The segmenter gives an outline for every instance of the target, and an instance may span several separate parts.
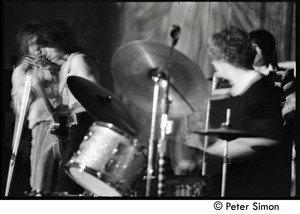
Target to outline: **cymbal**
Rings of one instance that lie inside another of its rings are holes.
[[[69,76],[67,82],[68,86],[75,97],[91,115],[95,117],[97,120],[109,123],[111,123],[117,127],[131,134],[136,134],[136,126],[134,121],[124,105],[110,92],[104,88],[88,80],[81,77],[75,76]]]
[[[220,128],[203,130],[197,131],[190,131],[190,133],[194,133],[199,134],[211,136],[216,136],[221,139],[228,140],[233,140],[237,138],[244,137],[258,137],[262,136],[256,133],[252,133],[240,130],[232,129],[231,127],[225,126],[221,126]]]
[[[260,154],[263,150],[264,152],[266,147],[273,147],[278,145],[278,140],[269,138],[261,134],[253,133],[245,131],[237,130],[224,126],[226,127],[221,127],[216,129],[212,129],[197,131],[191,131],[194,133],[203,135],[216,136],[220,138],[229,142],[228,147],[228,157],[231,159],[238,159],[236,160],[242,159],[253,158],[256,154]],[[215,157],[223,157],[224,153],[225,145],[223,141],[217,140],[209,143],[205,151],[214,156],[209,160],[213,163]],[[203,151],[205,148],[203,144],[198,148]]]
[[[112,73],[114,80],[126,97],[138,106],[142,108],[147,112],[152,112],[153,94],[155,83],[152,78],[156,73],[161,73],[163,78],[166,77],[170,77],[169,99],[170,101],[169,110],[169,114],[173,116],[182,116],[192,112],[196,109],[205,104],[208,94],[207,82],[199,66],[190,60],[190,59],[180,52],[174,49],[172,56],[171,67],[169,69],[169,61],[171,48],[165,45],[153,42],[145,41],[134,41],[124,45],[116,51],[112,59]],[[159,97],[164,96],[161,93]]]

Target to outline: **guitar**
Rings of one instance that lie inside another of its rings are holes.
[[[64,143],[67,139],[69,134],[69,128],[74,122],[73,118],[71,116],[71,112],[67,105],[58,105],[55,109],[52,105],[47,97],[45,90],[43,85],[38,81],[36,85],[36,91],[38,95],[42,98],[48,111],[52,118],[52,122],[50,126],[50,132],[58,136],[58,142],[53,142],[53,154],[55,159],[58,160],[62,160],[62,156],[64,148]]]

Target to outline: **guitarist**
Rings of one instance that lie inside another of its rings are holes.
[[[99,82],[98,76],[99,72],[96,64],[93,58],[84,53],[78,46],[75,37],[67,24],[59,20],[48,20],[44,22],[44,26],[40,41],[42,55],[47,58],[47,59],[61,68],[58,75],[59,83],[58,91],[62,98],[62,104],[67,106],[67,109],[70,109],[71,115],[73,119],[72,123],[69,128],[69,134],[65,144],[58,176],[55,191],[61,192],[62,191],[74,194],[78,194],[83,192],[83,189],[76,184],[65,172],[65,164],[70,160],[72,156],[77,150],[89,128],[95,120],[93,118],[74,96],[68,87],[67,82],[67,78],[70,76],[79,76],[95,83]]]

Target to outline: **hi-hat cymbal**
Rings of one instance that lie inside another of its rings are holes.
[[[202,134],[203,135],[216,136],[221,139],[228,140],[233,140],[237,138],[244,137],[258,137],[262,136],[256,133],[252,133],[240,130],[233,129],[230,127],[226,126],[222,126],[219,128],[211,129],[196,131],[190,131],[190,133]]]
[[[253,133],[245,131],[233,129],[225,126],[220,128],[204,130],[196,131],[191,131],[191,133],[202,134],[200,135],[216,136],[221,139],[226,140],[226,142],[229,142],[228,147],[228,157],[231,159],[243,159],[253,157],[263,151],[268,147],[272,147],[279,144],[276,139],[272,139],[267,137],[262,134]],[[207,152],[212,155],[222,157],[224,156],[225,146],[224,141],[217,140],[208,143],[206,150],[202,143],[199,149]],[[214,157],[210,160],[213,162]]]
[[[68,86],[75,97],[86,109],[90,114],[94,116],[97,120],[109,123],[111,123],[117,127],[131,134],[136,134],[136,128],[135,123],[131,116],[125,107],[112,93],[100,86],[88,80],[81,77],[75,76],[69,76],[67,82]]]
[[[138,106],[142,108],[147,112],[151,112],[152,108],[154,84],[155,84],[151,77],[158,72],[162,72],[162,76],[170,77],[170,86],[169,97],[170,103],[169,114],[173,116],[182,116],[192,112],[196,109],[205,104],[208,95],[207,82],[199,66],[190,60],[190,59],[180,52],[176,50],[173,51],[172,59],[170,63],[170,54],[171,48],[162,44],[146,41],[135,41],[126,44],[116,51],[112,60],[112,72],[114,80],[126,97]],[[171,63],[171,68],[168,67]]]

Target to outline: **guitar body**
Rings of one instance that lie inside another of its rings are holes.
[[[69,140],[69,128],[72,120],[70,115],[70,111],[68,107],[64,105],[59,105],[55,110],[53,114],[52,113],[53,119],[53,123],[50,129],[50,132],[58,136],[59,141],[53,143],[53,154],[55,159],[59,161],[63,159],[63,155],[66,142]]]
[[[71,110],[65,105],[58,105],[55,109],[52,105],[47,97],[45,90],[41,82],[37,83],[36,88],[38,95],[42,97],[48,111],[52,117],[52,123],[50,128],[50,132],[53,134],[57,135],[59,140],[58,142],[53,142],[53,154],[55,159],[59,161],[63,159],[63,153],[65,142],[68,141],[69,135],[69,128],[71,124],[71,122],[73,122],[71,115]]]

